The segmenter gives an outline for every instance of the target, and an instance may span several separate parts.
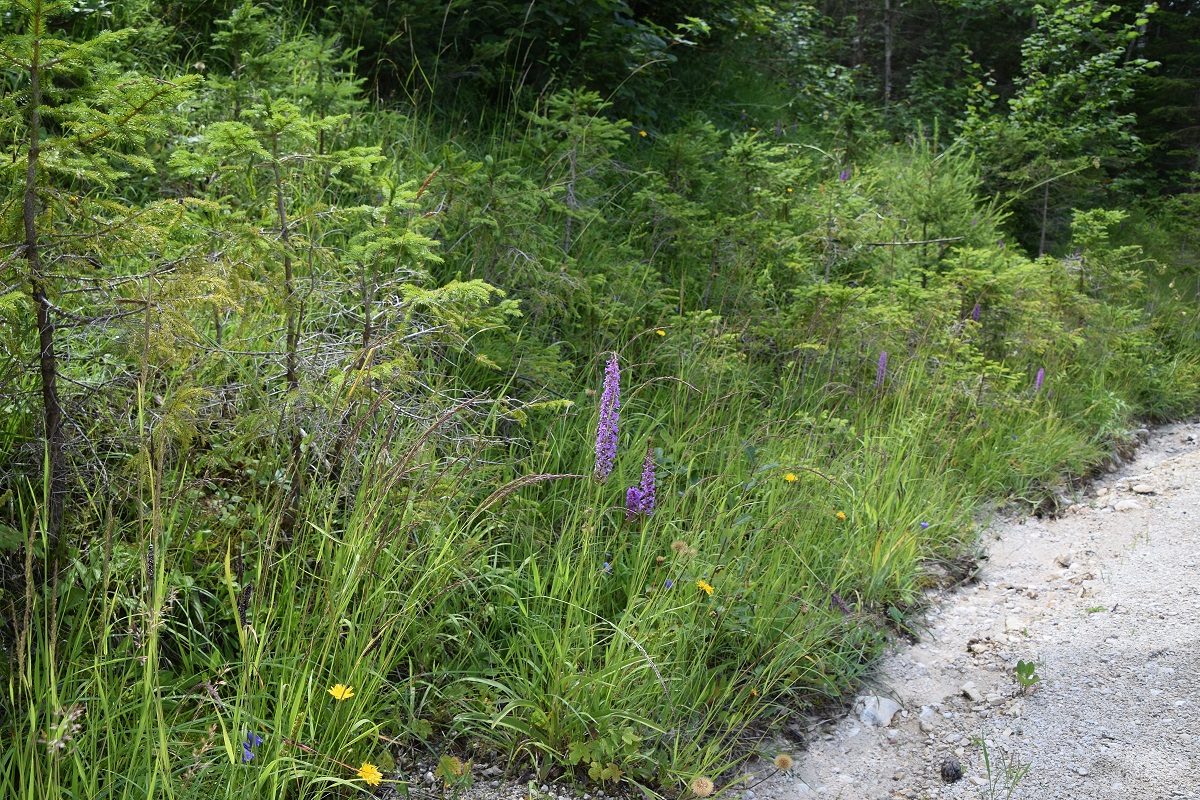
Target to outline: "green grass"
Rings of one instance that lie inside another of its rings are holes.
[[[0,710],[0,796],[18,798],[324,798],[362,795],[364,762],[389,770],[402,750],[503,761],[518,769],[682,798],[696,776],[719,778],[773,736],[791,715],[845,702],[893,632],[906,632],[939,563],[959,562],[977,547],[979,518],[996,502],[1035,505],[1130,442],[1138,419],[1170,419],[1200,408],[1200,344],[1192,297],[1138,251],[1096,240],[1083,274],[1070,259],[1030,259],[1002,244],[1004,215],[981,196],[970,155],[921,135],[887,148],[834,131],[723,130],[697,113],[639,137],[591,93],[564,90],[534,109],[478,119],[486,134],[458,136],[462,123],[355,106],[322,146],[382,145],[386,162],[368,176],[331,175],[290,160],[295,264],[301,296],[298,390],[281,381],[284,313],[273,186],[230,164],[228,192],[197,211],[179,251],[205,252],[203,280],[172,291],[137,283],[164,311],[158,328],[73,328],[65,381],[78,433],[68,545],[53,576],[43,577],[45,506],[34,373],[36,333],[11,301],[0,324],[22,333],[3,374],[18,376],[0,398],[3,689]],[[592,478],[601,373],[614,350],[623,370],[620,451],[608,481]],[[624,492],[638,480],[647,449],[655,454],[658,505],[652,516],[627,516]],[[227,98],[215,89],[197,99],[197,117],[221,121]],[[163,171],[152,185],[181,195],[203,191]],[[752,105],[767,120],[779,104],[766,89]],[[98,376],[119,381],[100,394],[80,390]],[[954,246],[910,245],[945,236]]]

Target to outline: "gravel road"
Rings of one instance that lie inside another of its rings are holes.
[[[818,727],[794,769],[784,774],[760,768],[766,780],[741,793],[743,800],[800,800],[804,798],[1023,798],[1030,800],[1090,798],[1200,798],[1200,549],[1200,424],[1181,424],[1158,429],[1138,451],[1136,459],[1091,485],[1058,520],[1025,517],[996,518],[986,531],[987,558],[977,582],[933,597],[919,644],[894,647],[849,716]],[[1015,678],[1018,660],[1034,662],[1040,682],[1023,691]],[[948,758],[960,765],[962,778],[948,783],[941,775]]]

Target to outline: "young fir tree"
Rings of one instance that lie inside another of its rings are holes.
[[[36,339],[35,359],[41,391],[45,463],[45,531],[48,555],[56,553],[62,528],[68,483],[64,400],[59,387],[64,368],[59,341],[63,326],[78,329],[150,313],[153,304],[147,300],[127,302],[148,285],[159,285],[176,271],[161,258],[172,230],[183,212],[178,203],[130,203],[126,182],[133,174],[154,169],[146,145],[167,135],[175,110],[191,92],[195,78],[163,79],[120,69],[112,54],[134,36],[132,30],[107,31],[82,42],[54,33],[53,22],[73,9],[66,0],[7,0],[0,9],[19,32],[0,39],[0,59],[14,88],[0,103],[0,132],[8,150],[2,160],[3,180],[0,225],[4,241],[18,244],[0,264],[0,283],[10,290],[22,285],[29,299],[22,334]]]

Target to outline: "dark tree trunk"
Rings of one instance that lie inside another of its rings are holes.
[[[47,561],[51,563],[57,551],[64,513],[66,486],[63,452],[62,409],[57,389],[57,359],[55,345],[55,328],[43,273],[36,226],[37,204],[37,170],[40,153],[40,103],[42,87],[40,81],[40,40],[34,38],[30,62],[30,87],[27,120],[29,143],[23,203],[24,242],[23,253],[29,265],[31,296],[35,307],[39,338],[39,360],[44,412],[45,455],[49,481],[47,540],[48,544]],[[41,20],[35,20],[36,33],[41,33]]]

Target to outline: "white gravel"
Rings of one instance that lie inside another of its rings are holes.
[[[791,774],[760,772],[767,779],[742,794],[745,800],[799,800],[803,798],[1024,798],[1031,800],[1090,798],[1200,798],[1200,516],[1200,424],[1180,424],[1156,430],[1131,464],[1093,484],[1067,514],[1053,521],[1026,517],[997,519],[986,533],[989,556],[976,583],[933,597],[919,645],[896,647],[884,660],[856,710],[878,707],[868,696],[890,697],[902,706],[887,728],[866,724],[856,713],[819,727]],[[1014,671],[1018,660],[1035,661],[1042,682],[1022,692]],[[964,778],[948,785],[940,774],[947,757],[960,761]],[[985,763],[981,741],[986,742],[991,769]]]

